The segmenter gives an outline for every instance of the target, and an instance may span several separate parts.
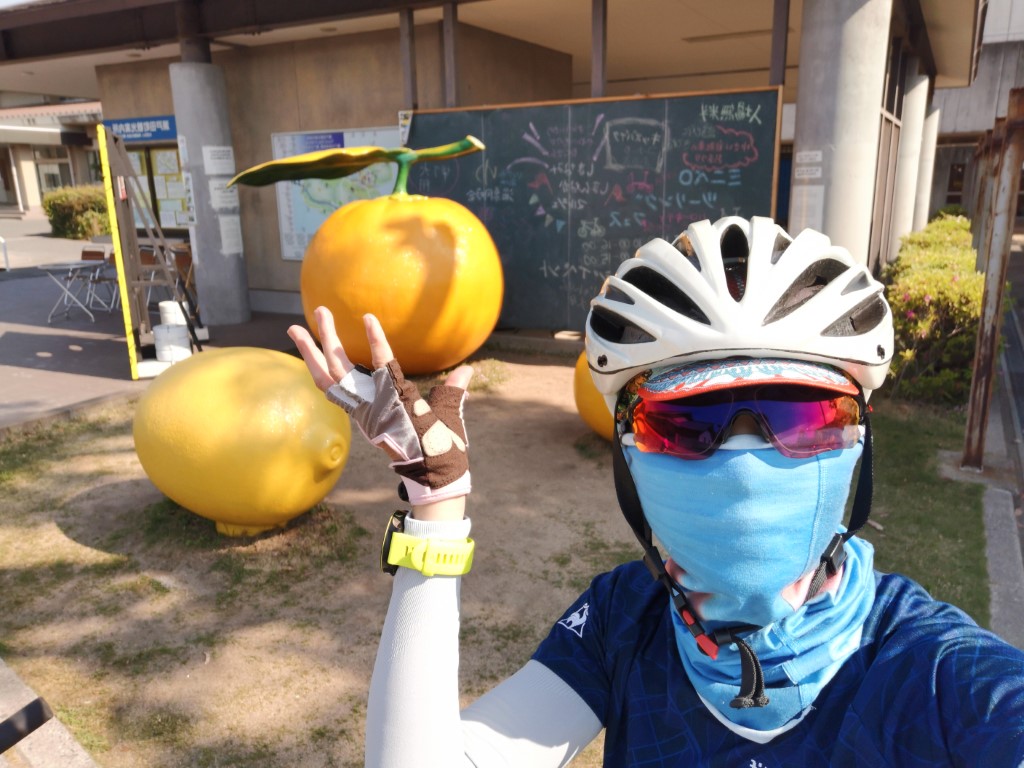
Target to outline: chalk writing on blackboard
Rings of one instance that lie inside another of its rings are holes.
[[[682,160],[688,167],[698,170],[711,171],[736,169],[748,166],[757,161],[759,154],[751,133],[716,125],[719,137],[715,139],[700,139],[692,143],[687,151],[683,153]]]
[[[742,100],[732,103],[701,103],[701,119],[707,121],[737,121],[761,124],[760,112],[761,106],[748,104]]]
[[[665,163],[665,154],[668,143],[668,124],[663,120],[632,118],[623,118],[609,121],[605,124],[605,132],[603,145],[606,153],[605,167],[610,170],[637,169],[650,169],[657,173],[661,173]]]
[[[653,236],[671,240],[694,221],[730,215],[771,215],[775,177],[779,90],[766,89],[752,92],[586,102],[418,113],[413,117],[408,146],[435,146],[471,132],[485,143],[486,151],[444,164],[418,164],[410,178],[410,191],[450,197],[470,207],[486,224],[501,252],[507,288],[500,325],[557,329],[582,327],[589,304],[607,274]]]

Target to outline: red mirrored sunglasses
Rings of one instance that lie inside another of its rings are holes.
[[[853,447],[859,440],[864,405],[858,397],[825,389],[781,384],[722,389],[710,393],[663,401],[637,399],[627,417],[638,449],[645,452],[666,453],[686,459],[697,460],[708,458],[722,445],[737,415],[748,413],[757,421],[764,435],[779,452],[790,458],[804,458],[828,451]]]

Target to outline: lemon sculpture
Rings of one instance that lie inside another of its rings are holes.
[[[216,522],[217,531],[230,536],[254,535],[282,525],[318,504],[335,485],[348,457],[352,434],[348,416],[325,398],[313,383],[303,361],[281,352],[244,346],[206,351],[178,363],[157,377],[139,400],[133,422],[133,434],[137,455],[148,477],[159,490],[181,506]]]
[[[586,353],[582,352],[577,360],[574,372],[574,398],[577,409],[584,422],[594,431],[607,440],[612,440],[614,429],[614,420],[605,400],[595,386],[587,361]]]
[[[389,161],[399,164],[394,193],[374,199],[353,201],[336,210],[318,229],[305,252],[300,279],[302,305],[308,326],[316,333],[313,311],[321,305],[331,309],[343,347],[352,361],[370,367],[371,357],[361,317],[370,312],[380,320],[396,357],[408,374],[425,374],[449,368],[475,352],[492,332],[500,313],[503,294],[503,278],[499,254],[484,224],[469,210],[453,200],[407,194],[409,168],[418,161],[450,159],[484,149],[483,143],[469,135],[462,141],[427,149],[360,147],[318,151],[264,163],[244,171],[229,182],[256,186],[308,178],[332,179],[346,176],[374,163]]]

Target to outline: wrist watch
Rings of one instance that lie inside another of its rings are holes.
[[[404,533],[405,520],[410,510],[395,511],[390,519],[385,534],[381,551],[381,570],[394,576],[400,566],[421,572],[425,576],[455,576],[467,574],[471,569],[475,544],[474,539],[450,540],[416,537]]]

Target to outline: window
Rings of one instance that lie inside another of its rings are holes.
[[[962,204],[964,178],[965,174],[965,163],[953,163],[950,167],[946,195],[946,204]]]
[[[53,146],[37,146],[33,148],[39,185],[41,194],[45,194],[63,186],[70,186],[74,184],[74,180],[68,156],[67,148],[60,145]]]
[[[18,194],[12,166],[12,159],[10,149],[6,147],[0,147],[0,205],[18,205]]]
[[[34,147],[34,156],[37,162],[49,160],[68,160],[68,156],[67,147],[60,145],[52,146],[40,146]]]
[[[90,183],[99,184],[103,183],[102,169],[100,155],[97,150],[90,150],[86,152],[86,162],[88,167],[89,179]]]

